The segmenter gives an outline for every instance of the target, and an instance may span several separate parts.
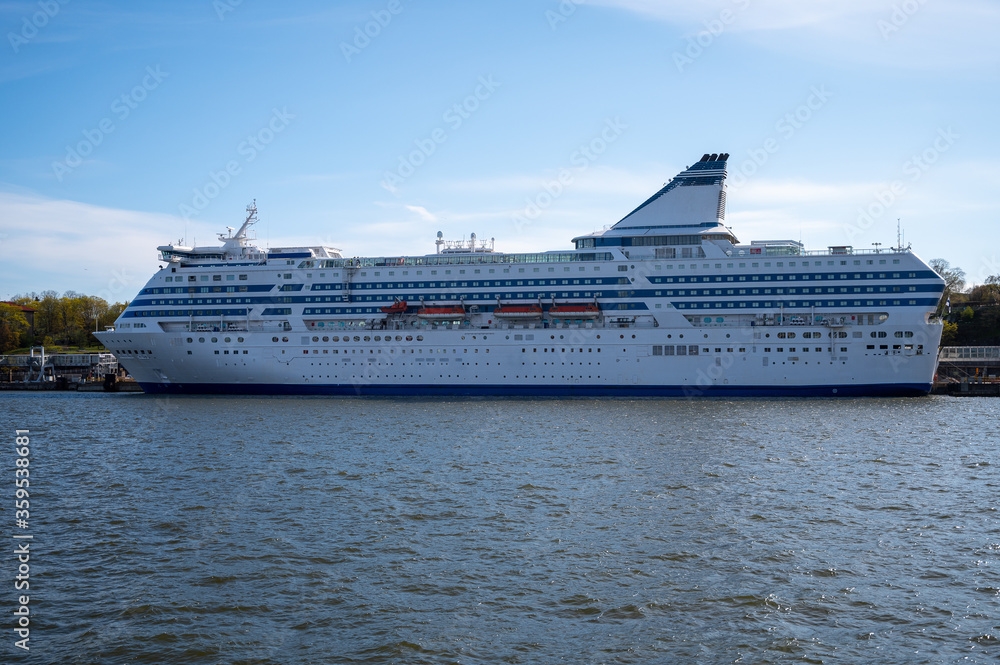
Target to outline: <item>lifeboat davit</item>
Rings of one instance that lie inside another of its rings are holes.
[[[422,319],[429,320],[454,320],[464,318],[465,314],[464,308],[460,306],[454,306],[452,307],[426,307],[418,311],[417,316]]]
[[[389,306],[381,307],[382,312],[389,315],[396,314],[404,313],[407,308],[407,301],[403,300],[396,300],[393,304]]]
[[[500,319],[536,319],[541,318],[543,311],[541,307],[537,305],[522,306],[512,305],[504,305],[498,307],[493,310],[493,316]]]
[[[559,319],[593,319],[600,316],[601,311],[597,304],[591,303],[585,304],[564,304],[551,307],[547,312],[551,317]]]

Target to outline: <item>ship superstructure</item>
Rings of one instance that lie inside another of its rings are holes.
[[[930,390],[942,327],[933,316],[945,284],[910,248],[864,250],[842,245],[812,252],[793,239],[740,243],[725,223],[727,154],[707,154],[609,229],[573,239],[574,250],[506,254],[495,250],[492,242],[445,243],[439,234],[434,255],[345,258],[333,247],[259,248],[248,235],[257,215],[253,205],[239,230],[220,235],[221,247],[159,246],[165,266],[153,276],[110,330],[98,335],[148,393],[601,396],[806,395],[919,395]]]

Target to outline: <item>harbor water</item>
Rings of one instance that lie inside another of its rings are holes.
[[[789,400],[475,400],[157,397],[135,394],[18,393],[0,394],[0,411],[9,439],[0,476],[7,544],[0,568],[6,581],[3,663],[199,664],[418,663],[996,663],[1000,657],[1000,401],[988,398]],[[15,549],[30,534],[30,652],[15,645],[18,561]],[[30,430],[30,521],[18,527],[14,507],[15,429]]]

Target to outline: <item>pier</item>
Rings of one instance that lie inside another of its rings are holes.
[[[934,393],[961,396],[1000,396],[1000,346],[956,346],[954,347],[942,347],[939,353],[939,361]]]
[[[44,347],[33,347],[29,354],[9,355],[0,356],[0,390],[65,390],[119,392],[142,392],[140,388],[119,365],[114,355],[109,353],[87,353],[47,354]]]

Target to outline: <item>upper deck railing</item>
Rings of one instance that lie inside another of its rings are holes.
[[[748,249],[741,248],[733,255],[742,258],[750,258],[766,256],[771,257],[806,256],[835,256],[839,257],[857,255],[893,255],[908,254],[913,251],[909,248],[871,249],[859,249],[848,247],[841,248],[839,247],[822,250],[808,250],[785,246],[777,246],[771,247],[759,246]]]
[[[477,265],[543,263],[563,263],[587,261],[612,261],[613,255],[609,252],[549,252],[547,253],[514,254],[494,253],[472,254],[446,254],[411,257],[364,257],[348,259],[316,259],[304,261],[299,267],[336,268],[436,266],[445,265]]]

